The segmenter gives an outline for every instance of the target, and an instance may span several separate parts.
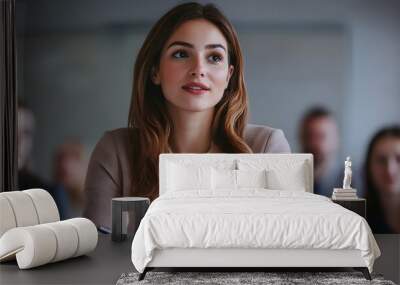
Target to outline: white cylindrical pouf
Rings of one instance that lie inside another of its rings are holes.
[[[49,223],[59,221],[60,219],[59,213],[55,202],[53,198],[48,191],[41,189],[30,189],[28,190],[24,190],[23,192],[29,195],[33,202],[36,209],[37,215],[38,213],[39,224]]]
[[[78,247],[78,235],[76,231],[71,224],[65,221],[60,221],[62,222],[57,222],[40,225],[46,227],[52,230],[56,236],[57,242],[57,248],[56,253],[54,257],[50,262],[55,262],[73,257]]]
[[[21,191],[13,191],[9,192],[4,192],[0,194],[9,201],[14,213],[17,227],[31,226],[39,223],[38,216],[37,212],[32,200],[29,195]]]
[[[93,222],[85,218],[75,218],[64,221],[71,224],[76,230],[78,234],[78,248],[74,256],[74,257],[85,254],[95,249],[98,241],[98,234],[97,229]]]
[[[10,229],[14,228],[17,226],[13,210],[7,198],[2,196],[0,192],[0,237],[6,232]]]
[[[97,244],[98,238],[97,230],[94,224],[90,220],[83,218],[77,218],[69,220],[26,227],[19,227],[8,230],[0,239],[0,261],[12,260],[16,257],[18,265],[20,269],[26,269],[82,255],[94,250]]]
[[[42,265],[51,262],[56,253],[57,245],[56,237],[52,230],[40,225],[33,226],[14,228],[6,232],[1,239],[0,248],[0,257],[4,257],[4,253],[12,254],[16,254],[17,263],[20,269],[26,269]]]
[[[25,243],[25,247],[23,251],[19,252],[16,256],[18,265],[21,269],[25,269],[34,267],[42,265],[51,262],[55,255],[57,250],[57,242],[55,234],[49,229],[38,225],[36,226],[26,227],[22,229],[30,233],[26,235]]]

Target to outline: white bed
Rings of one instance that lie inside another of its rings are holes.
[[[163,154],[160,157],[160,197],[152,203],[141,223],[132,243],[132,261],[137,270],[142,273],[140,280],[148,270],[157,267],[234,267],[240,269],[246,267],[351,267],[361,269],[367,279],[372,271],[374,261],[380,254],[379,248],[365,219],[319,195],[312,194],[313,168],[312,156],[307,154]]]

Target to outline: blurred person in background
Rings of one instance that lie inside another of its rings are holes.
[[[301,147],[301,151],[305,153],[309,153],[313,154],[314,160],[314,193],[317,194],[331,197],[333,188],[341,188],[343,183],[343,167],[341,162],[338,158],[339,136],[337,123],[332,113],[327,109],[323,107],[313,107],[307,112],[305,114],[300,124],[299,133]]]
[[[17,114],[17,134],[18,168],[18,190],[24,190],[34,188],[40,188],[46,190],[51,194],[55,201],[59,211],[61,219],[65,219],[67,215],[66,213],[67,209],[66,208],[67,200],[64,191],[59,187],[50,183],[44,179],[35,174],[33,170],[32,156],[35,128],[35,118],[33,113],[22,101],[18,101]]]
[[[17,116],[17,139],[18,147],[17,145],[18,153],[18,189],[21,190],[32,188],[38,188],[49,189],[49,184],[37,175],[33,173],[32,168],[32,159],[31,155],[33,147],[34,134],[35,130],[35,119],[33,113],[23,102],[19,101],[18,103]]]
[[[82,215],[85,199],[83,188],[87,169],[87,161],[84,147],[78,140],[68,140],[56,149],[54,157],[54,179],[57,185],[62,185],[68,197],[68,212],[70,217],[76,217]]]
[[[393,233],[400,234],[400,124],[394,126],[386,127],[380,130],[375,134],[370,142],[367,150],[365,168],[364,168],[367,203],[367,219],[373,232],[376,233]]]

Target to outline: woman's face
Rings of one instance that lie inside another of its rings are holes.
[[[228,64],[228,46],[225,38],[218,28],[206,20],[200,19],[188,21],[182,24],[171,36],[164,47],[161,55],[159,67],[155,72],[153,79],[154,84],[160,84],[165,98],[169,104],[176,108],[194,112],[203,111],[214,107],[221,100],[234,68]]]
[[[370,170],[372,174],[372,178],[376,187],[377,187],[380,192],[389,193],[400,192],[400,138],[389,137],[385,137],[378,140],[378,141],[373,148],[371,158]]]

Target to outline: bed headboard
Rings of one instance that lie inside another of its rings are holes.
[[[183,165],[208,166],[212,166],[217,168],[232,169],[238,169],[238,163],[244,165],[255,165],[260,164],[265,165],[269,168],[273,168],[284,173],[286,169],[291,169],[300,163],[304,163],[304,169],[303,173],[306,183],[306,191],[312,193],[313,193],[313,158],[312,154],[272,154],[268,153],[252,154],[225,154],[227,153],[199,154],[167,153],[169,154],[160,154],[159,159],[159,195],[166,193],[167,169],[168,162],[172,162]]]

